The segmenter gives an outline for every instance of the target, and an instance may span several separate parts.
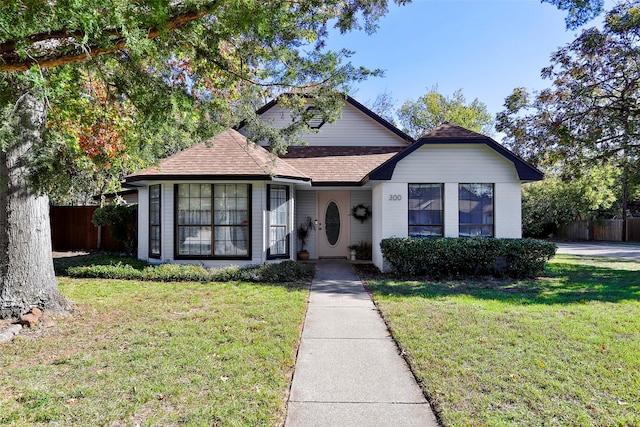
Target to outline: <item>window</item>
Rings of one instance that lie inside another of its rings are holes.
[[[289,196],[289,187],[281,185],[268,185],[268,194],[269,224],[269,244],[267,256],[270,258],[285,258],[289,256],[289,234],[288,230],[289,216],[288,202]]]
[[[161,252],[161,211],[160,213],[161,205],[161,185],[151,185],[149,188],[149,256],[153,258],[160,258]]]
[[[409,237],[443,237],[443,184],[409,184],[408,213],[409,216],[408,221],[409,226],[408,231]]]
[[[325,122],[323,117],[322,112],[318,107],[311,106],[306,109],[306,113],[309,117],[304,121],[311,129],[319,129]]]
[[[176,214],[177,234],[177,256],[188,258],[240,258],[245,259],[250,257],[250,192],[251,186],[247,184],[177,184],[176,188],[177,210]]]
[[[459,237],[493,237],[494,233],[494,208],[493,204],[494,192],[494,184],[459,184]]]

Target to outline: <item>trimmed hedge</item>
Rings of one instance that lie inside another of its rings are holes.
[[[139,269],[127,264],[119,263],[108,265],[98,265],[71,267],[67,269],[67,273],[70,277],[155,281],[160,282],[187,281],[198,281],[202,282],[215,281],[240,281],[270,283],[280,283],[311,280],[315,272],[315,266],[311,264],[301,263],[293,261],[285,261],[280,263],[267,263],[245,267],[234,266],[217,269],[208,269],[202,266],[191,265],[163,264],[155,266],[149,266]]]
[[[546,262],[554,256],[557,249],[556,244],[532,239],[450,238],[422,239],[418,238],[388,238],[381,241],[382,254],[390,264],[394,273],[404,275],[425,275],[435,278],[469,276],[485,276],[523,278],[536,277],[545,271]]]

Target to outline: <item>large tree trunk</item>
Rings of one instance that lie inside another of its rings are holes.
[[[15,103],[11,119],[13,127],[12,137],[4,151],[0,153],[0,318],[16,317],[27,312],[34,307],[49,311],[65,312],[71,309],[70,305],[58,290],[53,268],[48,197],[36,194],[29,186],[29,158],[33,152],[32,148],[42,144],[46,118],[45,102],[41,94],[34,93],[37,89],[27,88],[25,84],[16,82],[13,87],[21,94]]]

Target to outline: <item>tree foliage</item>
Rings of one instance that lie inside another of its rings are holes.
[[[137,204],[130,205],[122,204],[110,204],[95,210],[92,216],[92,223],[96,226],[109,226],[109,233],[114,239],[124,243],[126,252],[128,256],[133,257],[136,255],[137,241],[137,220],[138,208]]]
[[[536,94],[530,94],[522,88],[517,88],[505,101],[506,110],[498,114],[496,128],[506,134],[505,142],[514,150],[529,160],[541,165],[562,165],[567,172],[579,173],[585,165],[611,161],[620,166],[636,168],[640,146],[640,44],[640,8],[630,3],[623,3],[608,13],[604,29],[591,28],[583,31],[574,41],[553,54],[550,66],[542,70],[542,76],[552,81],[552,86]]]
[[[267,138],[275,152],[281,152],[307,130],[305,101],[311,99],[329,120],[336,118],[343,98],[340,94],[348,84],[379,72],[350,65],[348,49],[335,52],[324,49],[328,26],[333,24],[342,31],[358,28],[373,32],[377,21],[387,10],[387,0],[315,1],[288,2],[168,0],[138,2],[97,0],[74,2],[36,0],[1,3],[0,9],[0,103],[6,119],[19,94],[13,89],[17,80],[28,79],[46,95],[49,106],[48,135],[45,146],[36,147],[31,158],[33,185],[63,199],[78,188],[87,187],[85,191],[110,191],[123,176],[242,120],[255,140]],[[292,110],[295,121],[279,133],[257,118],[255,112],[263,102],[285,92],[293,93],[283,102]],[[0,138],[0,148],[5,148],[9,138]],[[98,188],[88,186],[89,182],[99,182]]]
[[[434,86],[416,101],[406,101],[397,112],[398,119],[404,131],[416,139],[429,132],[444,122],[449,122],[486,135],[492,135],[493,120],[485,104],[476,99],[468,104],[461,89],[455,91],[452,97],[448,97],[438,92],[438,87]]]
[[[542,181],[528,184],[523,187],[522,206],[522,220],[523,234],[528,237],[547,237],[551,234],[556,232],[558,226],[577,220],[588,220],[600,217],[614,207],[620,196],[618,192],[620,175],[620,171],[610,166],[603,168],[594,168],[577,180],[566,181],[555,175],[549,175]]]
[[[593,28],[585,29],[573,42],[553,53],[550,65],[542,70],[542,76],[552,81],[551,87],[531,96],[524,88],[517,88],[505,101],[506,110],[498,114],[496,128],[506,134],[505,142],[515,151],[532,162],[560,170],[564,179],[572,179],[595,165],[618,167],[621,172],[621,216],[623,220],[622,235],[626,237],[626,219],[628,215],[629,185],[640,172],[638,165],[640,150],[640,10],[636,1],[624,1],[607,13],[604,29]]]
[[[565,19],[567,29],[575,29],[599,15],[603,10],[604,0],[542,0],[542,2],[550,3],[561,10],[567,11],[567,16]]]

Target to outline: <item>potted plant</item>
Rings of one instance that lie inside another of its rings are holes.
[[[311,230],[315,228],[312,218],[308,216],[305,220],[297,229],[297,236],[301,243],[300,248],[297,254],[298,260],[308,260],[309,256],[309,252],[305,248],[306,242]]]
[[[348,247],[350,251],[350,259],[351,261],[355,261],[356,259],[356,252],[358,248],[358,245],[354,244],[353,244]]]

